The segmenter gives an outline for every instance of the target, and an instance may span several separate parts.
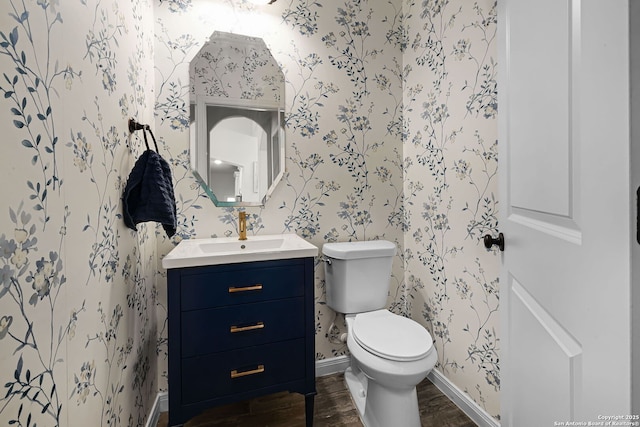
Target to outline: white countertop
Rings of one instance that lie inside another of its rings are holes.
[[[191,239],[182,241],[168,254],[162,259],[162,266],[166,269],[236,263],[258,261],[298,258],[317,256],[318,248],[295,234],[280,234],[276,235],[263,235],[251,236],[241,242],[237,237],[221,238]]]

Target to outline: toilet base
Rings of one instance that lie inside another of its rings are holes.
[[[402,390],[393,390],[383,387],[366,377],[362,371],[352,364],[344,373],[345,381],[362,423],[366,427],[391,427],[395,426],[412,427],[421,427],[416,389]]]
[[[344,378],[352,400],[359,414],[361,421],[365,412],[366,401],[367,383],[368,380],[362,372],[355,373],[351,366],[344,371]]]

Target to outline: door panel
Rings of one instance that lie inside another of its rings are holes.
[[[571,174],[570,152],[571,148],[571,131],[570,110],[573,105],[571,101],[571,64],[570,45],[571,25],[568,0],[546,0],[511,0],[510,28],[531,28],[533,22],[538,27],[531,32],[512,31],[510,42],[519,48],[509,50],[511,84],[509,94],[509,137],[521,139],[523,143],[512,147],[510,153],[510,168],[517,173],[510,174],[510,195],[511,205],[522,210],[522,214],[531,211],[566,217],[570,214]]]
[[[514,374],[511,379],[515,384],[527,384],[539,387],[535,389],[520,387],[515,388],[512,396],[514,413],[513,426],[529,425],[529,420],[536,419],[539,425],[553,425],[553,421],[572,419],[575,411],[574,392],[580,386],[582,373],[580,366],[582,348],[558,322],[537,302],[515,278],[511,277],[509,300],[509,321],[511,327],[509,340],[513,349],[512,356]],[[540,414],[540,408],[548,408]]]

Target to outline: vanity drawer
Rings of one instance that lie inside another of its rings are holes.
[[[305,351],[304,338],[286,341],[230,351],[183,359],[182,364],[182,404],[188,404],[215,398],[220,396],[231,395],[304,378],[305,374]]]
[[[265,344],[269,342],[282,341],[304,336],[304,303],[303,298],[291,298],[287,299],[248,304],[239,306],[229,306],[211,309],[195,310],[182,313],[182,357],[188,357],[243,347]]]
[[[301,262],[284,265],[269,267],[221,270],[217,271],[204,271],[200,274],[183,274],[181,290],[181,310],[184,311],[263,301],[300,296],[304,295],[304,266]]]

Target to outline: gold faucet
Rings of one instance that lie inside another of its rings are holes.
[[[246,233],[246,212],[242,211],[240,212],[239,213],[239,222],[238,226],[239,236],[239,240],[247,240]]]

